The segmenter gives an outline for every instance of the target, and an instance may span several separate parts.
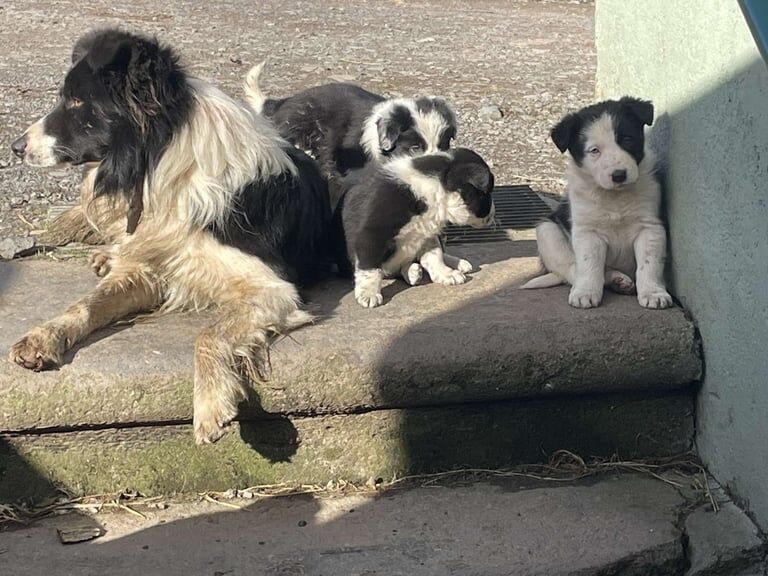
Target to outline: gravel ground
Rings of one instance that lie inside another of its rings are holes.
[[[586,0],[434,0],[226,1],[183,0],[115,2],[103,0],[75,3],[65,0],[26,0],[0,5],[0,95],[0,243],[10,237],[36,235],[44,226],[51,207],[76,202],[79,173],[76,169],[36,170],[18,165],[8,145],[28,125],[50,109],[68,64],[71,47],[80,34],[95,26],[117,25],[154,34],[177,47],[190,73],[207,78],[230,94],[239,95],[242,79],[250,65],[266,58],[269,65],[263,76],[264,87],[272,95],[286,95],[308,86],[333,80],[356,82],[376,92],[391,95],[436,94],[450,100],[460,120],[458,144],[474,148],[492,164],[498,183],[530,183],[535,190],[562,193],[564,160],[548,139],[548,129],[561,115],[590,101],[594,94],[593,2]]]

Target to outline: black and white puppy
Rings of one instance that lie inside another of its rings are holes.
[[[282,136],[297,147],[309,152],[319,163],[332,186],[337,179],[351,170],[361,168],[370,160],[381,162],[404,155],[424,154],[447,150],[457,133],[456,115],[442,98],[432,97],[387,99],[353,84],[337,83],[313,87],[286,98],[268,100],[262,92],[259,82],[264,63],[251,69],[247,76],[245,85],[247,102],[258,112],[271,119]]]
[[[661,191],[655,172],[655,161],[652,153],[645,145],[644,126],[652,124],[654,111],[650,102],[628,97],[603,101],[566,116],[552,129],[551,136],[559,151],[571,153],[567,171],[567,197],[551,217],[537,226],[537,240],[540,256],[548,273],[526,283],[522,288],[542,288],[564,283],[572,285],[568,304],[581,309],[600,305],[605,285],[619,293],[637,293],[639,303],[646,308],[665,308],[672,305],[672,299],[666,289],[663,276],[666,253],[666,232],[660,216]]]
[[[460,148],[445,152],[415,157],[404,156],[383,164],[373,163],[353,173],[343,181],[343,194],[337,208],[335,219],[343,241],[339,243],[341,261],[339,267],[350,271],[354,267],[355,297],[360,305],[371,308],[382,304],[381,283],[384,276],[402,275],[410,284],[420,281],[422,266],[433,282],[448,285],[462,284],[472,267],[468,262],[443,254],[438,236],[447,223],[485,227],[494,220],[494,207],[492,197],[494,178],[488,166],[479,155],[468,149]]]

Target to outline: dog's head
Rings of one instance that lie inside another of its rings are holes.
[[[493,223],[495,216],[495,207],[493,201],[494,176],[485,161],[474,151],[464,148],[457,148],[444,153],[421,156],[412,160],[412,167],[418,171],[431,176],[439,176],[442,188],[449,194],[448,207],[448,220],[454,225],[469,225],[477,228],[486,227]]]
[[[598,103],[566,116],[551,130],[551,138],[561,152],[569,151],[576,165],[589,174],[600,187],[607,190],[617,189],[635,182],[639,174],[639,165],[645,154],[644,126],[652,124],[654,113],[652,102],[630,97],[625,97],[618,100],[609,100]]]
[[[403,98],[387,100],[376,106],[365,122],[361,144],[371,158],[381,162],[401,156],[427,154],[448,150],[457,133],[457,126],[455,114],[443,99],[434,97],[425,97],[417,99]]]
[[[89,162],[99,162],[95,182],[95,194],[124,194],[131,204],[139,203],[142,185],[176,129],[187,117],[191,101],[184,74],[171,50],[159,45],[157,41],[118,30],[100,30],[86,35],[76,42],[72,56],[72,65],[65,78],[58,102],[52,111],[29,127],[24,134],[12,144],[13,152],[31,166],[77,165]]]

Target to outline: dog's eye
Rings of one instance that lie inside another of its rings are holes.
[[[419,151],[422,150],[422,146],[418,144],[417,144],[410,146],[409,150],[413,152]]]
[[[595,146],[588,149],[587,152],[591,155],[595,156],[599,155],[600,152],[599,148]]]
[[[82,106],[83,105],[83,101],[77,98],[72,97],[68,99],[67,103],[67,107],[70,108],[78,108]]]

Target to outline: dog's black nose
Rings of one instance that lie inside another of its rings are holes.
[[[616,170],[612,172],[611,177],[613,182],[617,184],[624,183],[627,179],[627,172],[624,168],[620,170]]]
[[[27,144],[26,139],[23,135],[22,137],[14,141],[11,145],[12,150],[14,154],[20,158],[23,158],[24,156]]]

